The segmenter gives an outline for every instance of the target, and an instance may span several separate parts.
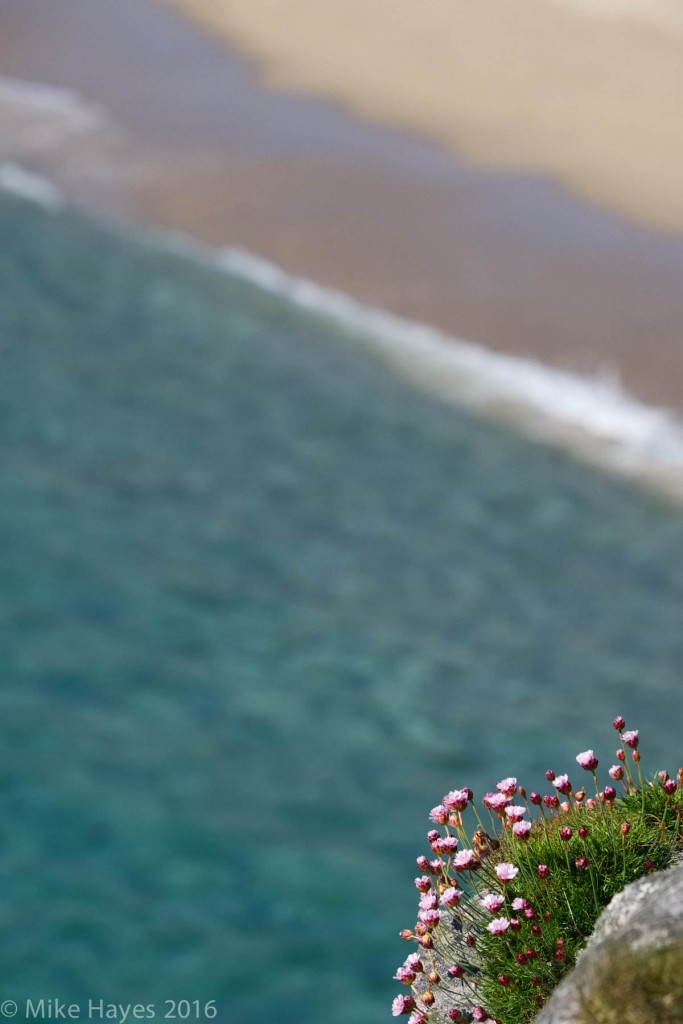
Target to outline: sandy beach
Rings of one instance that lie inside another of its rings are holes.
[[[683,230],[683,7],[672,0],[481,0],[372,0],[166,0],[257,60],[263,77],[270,86],[331,97],[363,116],[419,133],[444,145],[455,155],[495,166],[548,174],[584,197],[661,228]]]
[[[244,248],[287,269],[368,303],[505,352],[580,372],[616,374],[628,389],[649,403],[683,410],[683,346],[679,337],[683,316],[683,236],[650,228],[573,194],[549,176],[496,169],[457,158],[449,148],[425,137],[436,133],[391,127],[396,118],[376,111],[389,125],[345,113],[350,95],[333,102],[315,96],[332,89],[311,79],[304,92],[291,93],[280,65],[252,62],[199,27],[200,0],[191,4],[195,21],[180,16],[165,0],[118,0],[117,6],[95,6],[88,0],[0,0],[0,76],[71,90],[106,115],[101,130],[49,134],[43,125],[28,133],[16,130],[28,108],[12,119],[11,102],[0,100],[0,155],[58,180],[72,200],[111,214],[185,232],[211,244]],[[207,4],[204,10],[239,12],[266,39],[298,39],[295,24],[329,34],[331,13],[355,9],[355,3],[325,4],[314,19],[306,2],[287,4],[286,26],[279,5]],[[645,51],[665,45],[656,19],[646,33],[636,10],[624,24],[589,15],[594,31],[620,31],[632,44],[635,31],[646,37]],[[524,118],[508,111],[512,138],[524,136]],[[386,76],[395,83],[404,52],[396,49]],[[230,38],[248,53],[257,45],[230,29]],[[671,160],[652,159],[652,173],[670,173]],[[678,123],[669,111],[668,145],[673,147]],[[662,200],[664,185],[645,190],[654,203]],[[585,135],[597,145],[601,132],[585,123]],[[567,11],[547,0],[560,24]],[[676,91],[677,73],[670,68],[670,102]],[[355,75],[346,63],[348,87],[362,79]],[[667,45],[677,52],[679,36],[672,32]],[[593,75],[599,79],[599,61],[593,52]],[[407,18],[411,5],[395,3]],[[525,0],[518,10],[529,13],[533,6]],[[435,16],[439,5],[424,5]]]

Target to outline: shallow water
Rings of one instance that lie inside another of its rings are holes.
[[[617,711],[641,731],[646,768],[678,767],[682,653],[683,513],[422,395],[371,357],[362,341],[253,287],[65,214],[47,213],[0,194],[0,408],[2,419],[0,601],[2,822],[2,997],[154,1003],[161,1020],[166,998],[217,999],[220,1020],[252,1024],[337,1024],[388,1019],[394,967],[406,954],[396,932],[414,921],[414,855],[422,852],[427,810],[453,785],[487,786],[509,772],[538,787],[545,767],[570,768],[576,752],[592,745],[607,763],[613,743],[609,722]]]

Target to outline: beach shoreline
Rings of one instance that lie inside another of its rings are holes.
[[[466,0],[378,0],[370,5],[361,0],[159,0],[172,6],[256,61],[262,79],[271,87],[330,98],[362,117],[415,133],[444,146],[452,156],[495,168],[549,176],[584,198],[660,230],[683,231],[683,133],[680,129],[680,111],[683,105],[683,7],[668,0],[516,0],[481,0],[475,5]]]
[[[652,405],[682,410],[683,352],[681,348],[683,239],[644,228],[575,198],[545,178],[486,170],[454,159],[441,148],[405,133],[358,121],[328,102],[264,88],[251,64],[228,50],[157,0],[121,0],[116,12],[94,11],[88,0],[63,0],[58,12],[44,0],[0,0],[0,75],[74,90],[106,114],[102,130],[67,136],[52,148],[13,147],[11,133],[4,132],[0,159],[14,160],[58,180],[71,200],[94,210],[194,237],[210,246],[242,248],[289,271],[365,303],[505,353],[585,375],[616,375],[627,390]]]

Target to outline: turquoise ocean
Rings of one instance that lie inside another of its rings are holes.
[[[605,767],[613,761],[615,713],[641,732],[644,766],[678,768],[683,687],[683,513],[680,508],[437,400],[390,371],[356,332],[247,282],[167,250],[153,240],[104,228],[67,210],[53,213],[0,191],[0,660],[0,1000],[32,998],[153,1004],[163,1020],[167,999],[216,1000],[218,1020],[232,1024],[370,1024],[390,1019],[391,976],[407,952],[397,933],[415,922],[414,858],[425,850],[428,810],[453,786],[471,786],[479,795],[506,774],[539,788],[545,768],[572,769],[575,753],[593,746]]]

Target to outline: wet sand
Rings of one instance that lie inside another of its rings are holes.
[[[252,65],[162,5],[143,0],[117,0],[116,7],[75,0],[0,0],[0,73],[72,88],[108,109],[119,130],[70,142],[67,151],[34,150],[21,158],[60,177],[72,197],[123,216],[139,217],[154,225],[182,230],[213,244],[244,247],[299,274],[405,316],[436,325],[499,350],[583,372],[618,372],[626,387],[647,401],[683,410],[683,288],[683,238],[645,228],[570,195],[549,179],[489,170],[457,160],[443,148],[407,133],[354,119],[332,103],[263,88]],[[11,139],[3,138],[3,154],[12,157]]]

